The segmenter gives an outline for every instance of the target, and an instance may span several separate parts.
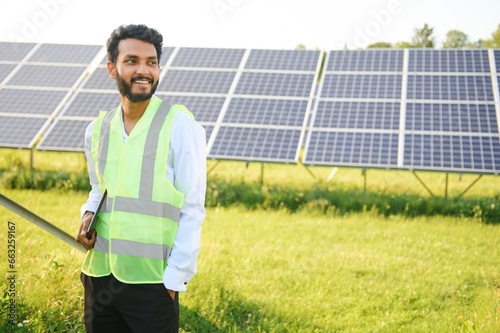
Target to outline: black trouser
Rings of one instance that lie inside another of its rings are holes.
[[[84,316],[85,326],[88,333],[167,333],[178,332],[179,324],[179,311],[178,292],[173,300],[163,284],[128,284],[120,282],[112,275],[96,278],[81,273],[81,279],[85,289],[85,297]]]

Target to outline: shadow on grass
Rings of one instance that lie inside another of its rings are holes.
[[[181,306],[181,316],[180,320],[183,333],[207,333],[242,332],[323,332],[326,328],[314,325],[299,318],[286,316],[272,308],[264,305],[265,299],[258,303],[249,301],[239,294],[231,290],[227,290],[222,288],[218,296],[214,298],[213,295],[208,295],[206,302],[202,304],[202,308],[198,309],[191,309]]]
[[[260,303],[249,301],[239,294],[231,290],[221,289],[219,294],[214,297],[214,293],[208,296],[206,302],[200,300],[201,308],[189,308],[180,304],[180,333],[208,333],[241,332],[321,332],[325,329],[295,317],[287,316],[274,309],[264,305],[265,299]],[[49,332],[84,333],[83,318],[83,310],[79,311],[80,305],[71,306],[74,310],[68,313],[63,313],[60,307],[55,305],[45,309],[33,308],[23,303],[20,299],[16,299],[14,324],[10,323],[11,316],[10,299],[5,295],[0,300],[0,333]]]

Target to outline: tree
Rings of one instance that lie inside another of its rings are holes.
[[[421,29],[416,28],[414,37],[412,39],[412,43],[414,47],[427,48],[433,48],[434,46],[434,41],[435,37],[433,35],[433,28],[430,28],[427,23],[425,23],[423,28]]]
[[[476,40],[478,41],[470,42],[468,43],[467,47],[472,48],[484,48],[485,46],[485,41],[481,39]]]
[[[443,44],[443,48],[463,48],[468,46],[469,42],[467,34],[458,30],[450,30],[446,35],[446,39],[444,43]]]
[[[409,42],[405,41],[404,41],[400,41],[398,42],[393,46],[396,48],[413,48],[416,47]]]
[[[500,47],[500,23],[496,31],[492,33],[492,38],[485,41],[484,42],[484,47],[491,48],[496,48]]]
[[[392,48],[392,44],[388,42],[385,42],[382,41],[378,42],[368,45],[367,48]]]

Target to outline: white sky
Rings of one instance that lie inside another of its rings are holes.
[[[425,22],[434,28],[437,46],[441,46],[447,32],[456,29],[468,34],[470,40],[489,39],[500,23],[500,0],[269,0],[121,0],[117,1],[95,0],[2,0],[0,15],[0,41],[16,41],[75,44],[104,44],[111,31],[119,25],[130,23],[144,23],[159,30],[164,35],[164,46],[173,46],[292,49],[301,44],[311,49],[319,48],[323,50],[364,47],[378,41],[394,42],[411,40],[415,28],[422,28]]]

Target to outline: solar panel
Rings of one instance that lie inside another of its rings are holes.
[[[16,66],[17,65],[5,64],[0,64],[0,82],[1,84],[13,70]]]
[[[174,104],[181,104],[186,106],[194,115],[196,120],[202,123],[214,123],[216,122],[224,103],[226,99],[225,97],[202,96],[180,95],[176,95],[160,93],[159,92],[158,97],[169,103]]]
[[[43,66],[26,64],[6,83],[10,86],[27,86],[50,87],[71,88],[83,73],[85,69],[84,67],[58,66]]]
[[[405,136],[405,144],[404,165],[411,165],[414,169],[449,171],[450,170],[459,170],[465,172],[477,172],[492,173],[500,170],[500,142],[498,136],[482,136],[462,135],[440,134],[409,134]]]
[[[36,44],[10,43],[0,43],[0,61],[5,62],[0,65],[0,76],[2,81],[0,114],[4,117],[6,124],[20,129],[12,134],[10,130],[6,130],[7,135],[3,135],[0,140],[0,146],[18,146],[24,148],[31,148],[30,145],[37,141],[38,137],[62,108],[74,89],[78,85],[91,61],[96,57],[101,47],[93,45]],[[6,77],[5,72],[9,72]]]
[[[29,43],[20,43],[0,42],[0,61],[7,61],[18,62],[24,59],[28,54],[35,46],[37,44]]]
[[[110,76],[107,70],[107,68],[103,67],[97,67],[90,75],[87,79],[82,85],[82,88],[89,89],[101,89],[117,91],[116,88],[117,87],[115,82]]]
[[[219,129],[217,139],[212,147],[210,154],[214,158],[247,160],[250,158],[255,161],[264,161],[287,162],[294,161],[296,157],[297,143],[301,135],[301,130],[290,130],[275,128],[256,128],[225,126]]]
[[[403,50],[369,50],[357,51],[346,50],[342,51],[331,51],[329,54],[329,60],[325,71],[332,72],[401,72],[403,68]]]
[[[232,71],[182,70],[173,69],[168,71],[157,89],[160,92],[182,92],[201,93],[226,94],[228,93],[234,79],[236,72]]]
[[[307,149],[305,159],[308,161],[313,161],[318,165],[341,165],[361,167],[371,166],[372,167],[380,167],[397,166],[398,148],[398,133],[387,133],[340,131],[314,130],[311,134],[309,141],[309,149]]]
[[[233,98],[230,103],[223,120],[224,123],[241,124],[249,124],[279,126],[291,126],[300,127],[302,126],[307,108],[308,100],[265,99],[249,98]]]
[[[496,68],[496,72],[499,73],[500,73],[500,50],[494,50],[494,60]]]
[[[471,172],[496,172],[500,166],[494,152],[500,151],[499,140],[499,133],[494,100],[494,95],[488,50],[433,50],[413,50],[409,54],[409,68],[405,125],[403,166],[413,169]]]
[[[302,97],[308,97],[311,93],[311,87],[314,82],[315,74],[300,74],[278,73],[269,73],[243,72],[237,86],[235,93],[240,95],[279,96]]]
[[[0,115],[0,143],[2,147],[25,148],[30,148],[33,143],[34,138],[36,137],[42,127],[47,122],[45,117],[42,118],[26,117],[6,116]]]
[[[10,114],[14,115],[18,114],[51,115],[67,93],[66,91],[31,90],[19,89],[2,89],[0,92],[0,113]]]
[[[225,49],[203,48],[180,48],[175,58],[172,63],[172,66],[177,67],[190,67],[213,68],[231,68],[235,69],[239,67],[242,58],[245,51],[244,49]]]
[[[405,127],[407,131],[453,132],[460,133],[471,133],[498,134],[498,126],[494,104],[455,104],[445,103],[441,104],[427,103],[408,103],[406,107],[406,123]]]
[[[40,47],[29,60],[31,62],[45,62],[59,64],[65,64],[67,63],[88,65],[95,57],[101,48],[101,46],[95,45],[76,45],[54,44],[42,44]]]
[[[400,118],[399,115],[400,107],[400,103],[396,102],[377,102],[355,101],[319,101],[314,120],[313,126],[318,129],[325,128],[348,129],[373,129],[398,130]]]
[[[414,99],[437,100],[453,100],[476,101],[493,101],[493,94],[491,76],[479,75],[481,76],[449,75],[408,75],[408,90],[407,99]]]
[[[315,72],[317,69],[318,51],[304,50],[274,50],[252,49],[250,52],[248,59],[245,64],[245,69],[248,70],[252,69],[274,71],[298,71]]]
[[[303,136],[305,131],[305,124],[312,100],[316,82],[316,77],[320,62],[321,52],[317,51],[291,50],[248,50],[245,57],[244,66],[240,69],[233,86],[234,90],[229,94],[228,99],[221,112],[220,122],[215,125],[213,138],[209,141],[209,157],[252,161],[260,161],[294,163],[297,161]]]
[[[404,50],[379,50],[353,51],[346,50],[329,52],[326,60],[318,97],[314,109],[307,140],[303,163],[321,165],[365,166],[389,168],[398,167],[398,144],[402,91],[404,56]]]
[[[464,73],[489,73],[490,71],[488,52],[487,50],[464,50],[460,49],[446,50],[431,50],[417,49],[411,51],[409,54],[408,70],[411,72]]]
[[[119,105],[120,102],[118,93],[90,93],[82,91],[75,95],[74,99],[68,103],[64,112],[64,116],[86,117],[95,118],[99,115],[99,110],[110,110],[115,107]]]
[[[494,56],[494,61],[497,65],[500,58],[497,51],[491,53],[486,50],[436,50],[413,49],[409,50],[331,51],[328,55],[319,95],[314,111],[304,157],[304,164],[360,166],[467,172],[495,173],[499,171],[500,150],[497,102],[499,91],[495,91],[491,77],[490,54]]]
[[[387,99],[401,99],[402,75],[382,74],[369,75],[365,74],[336,74],[327,72],[323,80],[323,84],[322,97],[329,98],[360,98],[364,99],[368,98]]]
[[[38,146],[38,149],[46,150],[65,151],[84,151],[84,145],[85,131],[91,120],[83,120],[59,118],[51,128],[48,136],[44,137]]]

